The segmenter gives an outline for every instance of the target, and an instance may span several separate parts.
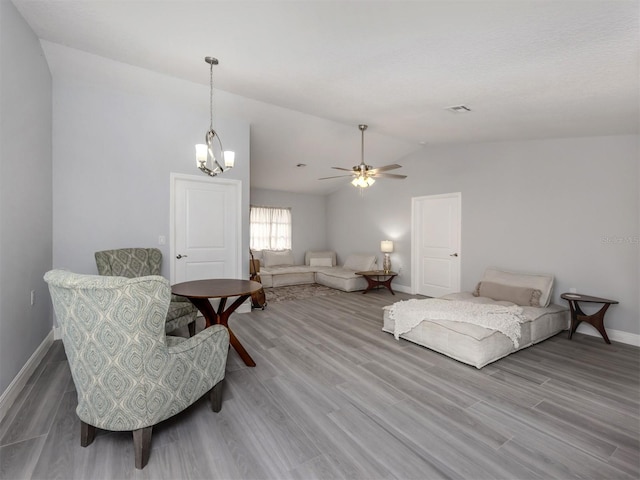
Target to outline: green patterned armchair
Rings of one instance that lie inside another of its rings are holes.
[[[136,468],[144,468],[150,455],[152,426],[180,412],[209,392],[212,408],[216,413],[221,407],[222,381],[224,377],[229,344],[229,333],[223,325],[214,325],[189,338],[167,336],[165,332],[165,319],[170,300],[169,282],[160,275],[129,279],[125,278],[77,274],[61,270],[51,270],[43,277],[48,284],[78,398],[77,414],[81,422],[81,444],[84,448],[93,442],[96,428],[114,431],[133,431]]]
[[[95,253],[95,258],[99,275],[118,276],[132,278],[153,275],[160,275],[162,260],[162,252],[156,248],[125,248],[120,249],[100,251]],[[172,294],[166,320],[166,332],[169,333],[178,328],[188,325],[190,337],[195,334],[196,318],[198,311],[187,298],[178,296]]]

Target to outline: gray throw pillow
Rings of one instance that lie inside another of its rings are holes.
[[[497,301],[508,301],[520,306],[529,306],[540,307],[541,290],[532,288],[512,286],[491,282],[483,281],[478,283],[475,291],[473,292],[474,296],[478,296],[487,297]]]

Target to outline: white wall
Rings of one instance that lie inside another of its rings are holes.
[[[38,40],[10,1],[0,1],[0,152],[0,393],[4,392],[51,330],[50,305],[47,288],[42,276],[52,266],[52,201],[51,76]],[[30,305],[30,291],[35,290],[35,305]]]
[[[639,219],[638,174],[639,148],[637,135],[428,147],[409,157],[398,160],[409,177],[405,180],[380,180],[360,197],[356,188],[344,188],[327,198],[328,245],[343,255],[356,250],[378,252],[380,239],[395,239],[395,251],[392,255],[394,269],[402,268],[402,274],[394,282],[409,287],[411,282],[411,197],[462,191],[462,289],[472,290],[488,265],[517,271],[554,273],[556,279],[554,300],[560,304],[559,294],[574,286],[581,293],[619,300],[620,304],[610,308],[605,323],[608,328],[639,335]]]
[[[97,273],[94,257],[94,251],[115,248],[145,246],[156,246],[163,251],[163,275],[169,278],[170,228],[170,172],[203,175],[196,169],[194,144],[202,143],[209,126],[209,88],[55,45],[44,43],[45,51],[54,73],[53,216],[53,263],[55,267],[85,273]],[[246,122],[221,115],[216,117],[216,129],[223,140],[225,148],[236,152],[235,168],[223,174],[225,178],[242,180],[242,242],[243,264],[248,265],[248,240],[250,141],[250,127]],[[83,68],[95,72],[96,78],[74,75]],[[158,245],[159,234],[166,237],[167,245]],[[199,95],[202,101],[196,104],[192,99]]]
[[[279,207],[290,207],[292,212],[292,249],[297,264],[304,264],[304,255],[307,250],[321,250],[326,248],[326,197],[322,195],[310,195],[252,188],[250,192],[252,205]]]

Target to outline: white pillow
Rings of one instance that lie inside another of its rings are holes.
[[[374,255],[361,255],[353,254],[348,256],[344,264],[344,268],[359,271],[368,271],[373,269],[375,265],[377,257]]]
[[[263,259],[263,263],[265,267],[270,267],[280,265],[294,265],[295,263],[294,257],[292,252],[289,248],[289,250],[278,251],[268,250],[264,250],[262,255]]]
[[[305,254],[305,265],[311,265],[310,262],[311,258],[330,258],[332,262],[330,266],[336,266],[336,253],[333,251],[307,251]]]
[[[310,258],[310,266],[333,267],[331,258]]]
[[[541,294],[539,301],[541,307],[547,307],[551,300],[551,296],[554,280],[553,275],[547,274],[528,274],[505,271],[494,267],[488,267],[485,272],[482,281],[486,281],[510,286],[530,288],[540,290]]]

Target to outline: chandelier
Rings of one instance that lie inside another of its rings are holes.
[[[219,63],[216,58],[207,56],[204,61],[210,65],[210,127],[206,134],[205,138],[206,144],[198,144],[195,146],[197,167],[204,173],[213,177],[233,167],[235,159],[235,153],[232,151],[224,151],[220,138],[213,128],[213,66]],[[219,163],[218,159],[223,159],[224,163],[224,167]],[[211,160],[211,168],[208,167],[209,159]]]

